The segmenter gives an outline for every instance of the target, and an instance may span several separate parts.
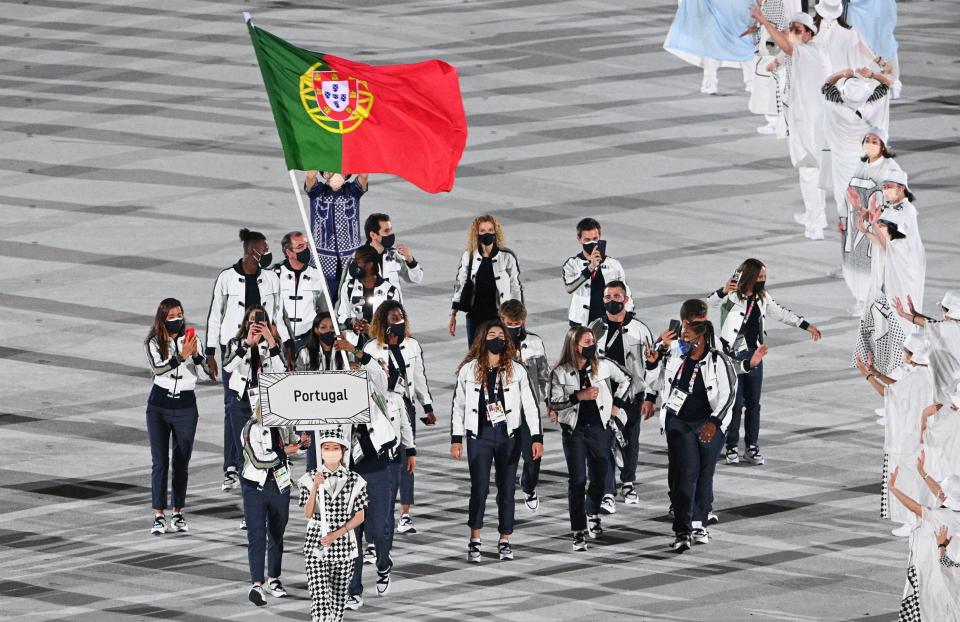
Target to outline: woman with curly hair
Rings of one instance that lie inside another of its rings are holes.
[[[457,311],[466,312],[466,326],[468,347],[472,346],[477,328],[483,323],[497,319],[499,307],[503,302],[513,299],[524,301],[518,261],[514,253],[503,246],[504,238],[502,226],[494,216],[488,214],[475,217],[468,232],[466,247],[459,265],[452,301],[452,309],[448,329],[451,336],[455,336]]]

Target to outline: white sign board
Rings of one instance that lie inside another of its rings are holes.
[[[263,426],[281,426],[294,425],[300,428],[365,423],[370,422],[370,406],[366,370],[265,373],[259,374],[259,396]]]

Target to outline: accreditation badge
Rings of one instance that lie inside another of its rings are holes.
[[[495,425],[503,423],[505,424],[507,419],[502,405],[498,402],[492,404],[488,404],[486,407],[487,415],[488,419],[492,425]]]
[[[689,394],[678,387],[674,387],[671,391],[666,402],[666,408],[675,414],[679,413]]]

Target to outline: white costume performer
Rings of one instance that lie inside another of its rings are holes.
[[[703,69],[702,94],[715,94],[718,90],[718,70],[721,66],[741,68],[745,85],[749,88],[750,79],[753,73],[753,44],[750,38],[740,36],[750,24],[749,7],[753,0],[679,0],[677,12],[664,44],[665,49],[683,60]]]

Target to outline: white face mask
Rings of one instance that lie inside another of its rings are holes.
[[[341,189],[345,183],[345,178],[342,174],[338,173],[333,173],[330,177],[327,182],[330,187],[333,191],[337,191]]]
[[[879,145],[872,143],[864,143],[863,148],[865,154],[870,160],[874,159],[879,156],[881,149]]]
[[[322,458],[325,465],[335,464],[337,468],[341,464],[343,457],[343,450],[321,450]]]
[[[883,193],[885,200],[889,203],[894,204],[900,201],[900,190],[896,188],[883,188]]]

